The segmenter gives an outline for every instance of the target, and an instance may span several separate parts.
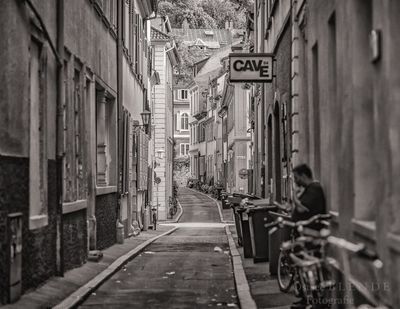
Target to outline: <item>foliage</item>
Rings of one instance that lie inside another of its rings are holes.
[[[174,169],[176,170],[180,170],[189,168],[190,162],[190,158],[188,157],[179,157],[174,159]]]
[[[233,28],[237,29],[241,29],[245,27],[246,18],[245,15],[245,10],[238,5],[233,4],[231,0],[202,0],[202,6],[205,12],[214,19],[217,24],[218,28],[225,28],[225,21],[233,21]]]
[[[239,29],[245,27],[246,11],[250,10],[254,0],[161,0],[158,5],[158,14],[168,16],[173,28],[181,28],[182,22],[186,19],[191,29],[211,28],[213,29],[220,28],[224,28],[226,21],[232,21],[234,28]]]
[[[216,23],[214,19],[205,12],[199,1],[195,0],[164,0],[159,2],[158,9],[158,15],[167,15],[173,28],[180,28],[184,20],[187,19],[188,22],[191,28],[216,28]]]

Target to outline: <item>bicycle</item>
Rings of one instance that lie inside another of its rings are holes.
[[[310,242],[311,237],[305,236],[308,231],[315,231],[306,227],[318,223],[324,226],[330,226],[326,220],[332,217],[328,214],[320,214],[312,217],[310,219],[296,222],[288,221],[279,216],[276,221],[266,225],[266,227],[272,228],[272,233],[279,228],[287,227],[291,228],[291,240],[286,241],[282,244],[278,259],[277,282],[281,291],[288,292],[293,285],[294,287],[295,295],[302,298],[307,305],[314,304],[319,304],[326,295],[328,290],[333,284],[332,280],[328,280],[326,271],[319,262],[319,257],[325,256],[325,251],[323,246],[313,244],[311,247]],[[321,307],[317,305],[312,308],[329,308],[325,306]]]
[[[330,245],[338,248],[343,264],[343,274],[347,282],[351,282],[356,288],[364,296],[368,303],[357,306],[352,303],[353,297],[346,287],[343,301],[345,308],[351,309],[372,308],[389,309],[379,299],[360,282],[351,275],[351,271],[349,259],[349,252],[354,254],[359,257],[372,262],[375,270],[381,269],[383,265],[376,253],[371,251],[362,243],[354,244],[342,238],[331,236],[329,229],[324,229],[317,231],[306,228],[301,222],[297,222],[299,232],[301,235],[291,242],[286,242],[281,246],[286,250],[290,250],[289,258],[292,276],[292,282],[298,283],[298,295],[302,296],[305,300],[307,305],[311,305],[311,308],[329,308],[332,304],[332,299],[329,294],[331,288],[337,285],[335,281],[331,279],[333,276],[333,268],[340,269],[340,263],[336,260],[326,254],[327,248]],[[281,219],[271,224],[278,226],[288,225],[293,226],[294,223]],[[301,250],[294,251],[300,246]],[[316,249],[314,252],[309,247]]]

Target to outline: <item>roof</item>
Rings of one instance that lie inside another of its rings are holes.
[[[168,41],[172,40],[171,39],[171,37],[167,34],[161,31],[154,27],[151,27],[151,40]]]
[[[173,28],[172,31],[173,35],[178,36],[185,42],[193,42],[200,39],[206,43],[211,42],[217,42],[221,45],[230,45],[232,42],[232,34],[231,30],[227,29],[191,29]]]
[[[173,88],[176,89],[188,89],[189,87],[192,83],[194,81],[193,78],[180,78],[180,75],[178,74],[174,74],[173,76],[173,80],[176,82],[173,84]]]

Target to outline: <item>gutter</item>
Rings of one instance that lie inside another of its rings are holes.
[[[122,33],[123,25],[122,21],[123,9],[124,1],[118,1],[117,10],[117,24],[118,22],[117,31],[117,142],[118,146],[117,151],[117,191],[118,197],[117,216],[117,220],[121,221],[121,198],[122,184],[120,180],[120,174],[122,171],[122,163],[123,147],[122,143],[123,133],[122,120],[123,112],[122,108],[123,102],[123,74],[122,70],[123,52]]]

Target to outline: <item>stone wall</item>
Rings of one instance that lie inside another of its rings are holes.
[[[20,212],[23,214],[22,239],[22,269],[21,276],[23,292],[29,289],[36,287],[44,281],[56,274],[56,209],[57,205],[56,192],[56,165],[54,161],[48,160],[48,220],[49,224],[41,228],[33,230],[29,230],[29,159],[25,158],[20,158],[0,156],[0,239],[2,240],[0,258],[0,294],[0,303],[6,303],[8,295],[7,287],[9,278],[8,268],[9,261],[6,253],[8,248],[6,227],[7,217],[8,213]]]
[[[116,243],[116,231],[117,209],[117,198],[116,193],[102,195],[96,196],[96,208],[95,213],[97,225],[97,249],[100,250],[107,248]]]
[[[79,266],[85,263],[87,259],[87,230],[86,209],[63,215],[63,250],[64,270],[66,271]]]

